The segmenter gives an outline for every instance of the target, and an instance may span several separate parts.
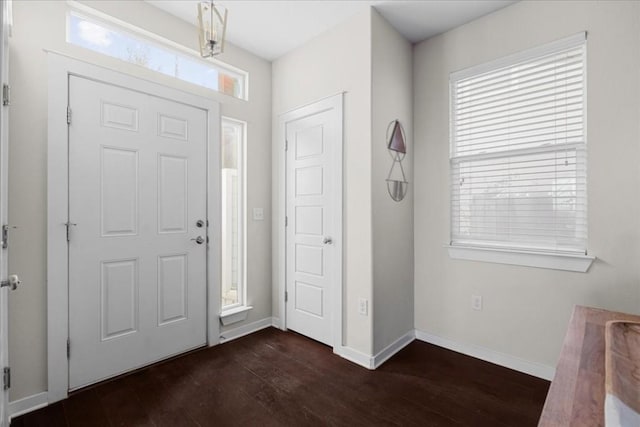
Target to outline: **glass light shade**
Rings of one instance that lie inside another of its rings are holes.
[[[198,5],[198,26],[200,49],[201,57],[209,57],[217,55],[223,52],[224,48],[227,16],[227,8],[214,6],[213,2],[200,2]]]
[[[400,123],[396,120],[393,126],[393,129],[388,144],[388,149],[401,153],[406,154],[406,147],[405,143],[404,136]]]

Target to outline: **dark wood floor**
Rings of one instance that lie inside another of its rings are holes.
[[[66,400],[15,419],[11,427],[54,426],[227,426],[309,426],[320,425],[353,426],[390,425],[413,426],[536,426],[550,383],[416,340],[375,371],[369,371],[332,354],[330,348],[299,335],[270,328],[240,339],[212,348],[201,350],[73,394]]]

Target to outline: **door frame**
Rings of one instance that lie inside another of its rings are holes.
[[[343,155],[344,136],[343,131],[343,113],[344,93],[340,93],[289,111],[279,115],[277,146],[279,160],[278,173],[278,192],[279,196],[275,210],[275,218],[278,238],[276,275],[277,279],[277,295],[274,295],[279,303],[278,312],[280,329],[287,330],[285,293],[287,285],[286,263],[287,247],[287,237],[285,220],[287,213],[287,153],[286,128],[288,123],[326,111],[333,111],[335,124],[339,137],[336,142],[337,146],[334,151],[333,161],[335,168],[336,190],[333,195],[333,202],[335,207],[334,218],[335,230],[332,234],[335,248],[331,262],[336,267],[335,276],[335,282],[331,297],[333,353],[343,354],[343,284],[344,280],[343,275]]]
[[[220,283],[220,166],[219,142],[220,134],[220,107],[218,102],[149,81],[52,52],[48,52],[48,109],[47,234],[47,326],[48,402],[52,403],[67,398],[69,386],[69,361],[67,357],[67,342],[69,335],[69,297],[68,293],[69,267],[68,247],[65,224],[68,220],[69,187],[68,140],[67,110],[69,93],[69,81],[71,75],[118,86],[127,89],[149,94],[204,110],[207,114],[207,219],[212,226],[208,227],[207,267],[206,271],[207,289],[207,307],[206,311],[207,345],[212,346],[219,343]]]
[[[8,181],[9,109],[8,105],[2,105],[0,113],[0,226],[8,224]],[[1,0],[0,5],[0,23],[1,27],[0,48],[0,87],[9,83],[9,41],[11,21],[11,0]],[[0,369],[9,366],[8,327],[8,315],[9,287],[1,287],[0,292]],[[2,386],[0,400],[0,426],[9,426],[9,391]],[[8,277],[8,248],[0,248],[0,280],[5,281]]]

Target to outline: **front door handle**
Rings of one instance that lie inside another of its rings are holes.
[[[329,244],[329,245],[333,243],[332,238],[327,236],[326,235],[323,239],[323,244]]]
[[[0,282],[0,287],[10,287],[11,290],[15,290],[19,284],[20,285],[22,283],[18,276],[16,275],[9,275],[8,280]]]
[[[204,243],[205,240],[204,239],[202,236],[198,236],[197,238],[193,238],[189,240],[194,241],[199,245]]]

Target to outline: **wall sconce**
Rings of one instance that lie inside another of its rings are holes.
[[[198,26],[200,49],[201,56],[205,58],[214,56],[223,52],[225,39],[227,16],[227,8],[214,6],[213,1],[208,2],[202,2],[198,3]]]
[[[406,155],[405,133],[401,124],[398,120],[394,120],[388,125],[386,139],[388,142],[387,148],[393,160],[393,162],[386,181],[389,194],[394,201],[398,202],[404,199],[408,188],[408,184],[402,164],[402,161]],[[393,172],[397,165],[401,176],[398,176],[398,172]]]

